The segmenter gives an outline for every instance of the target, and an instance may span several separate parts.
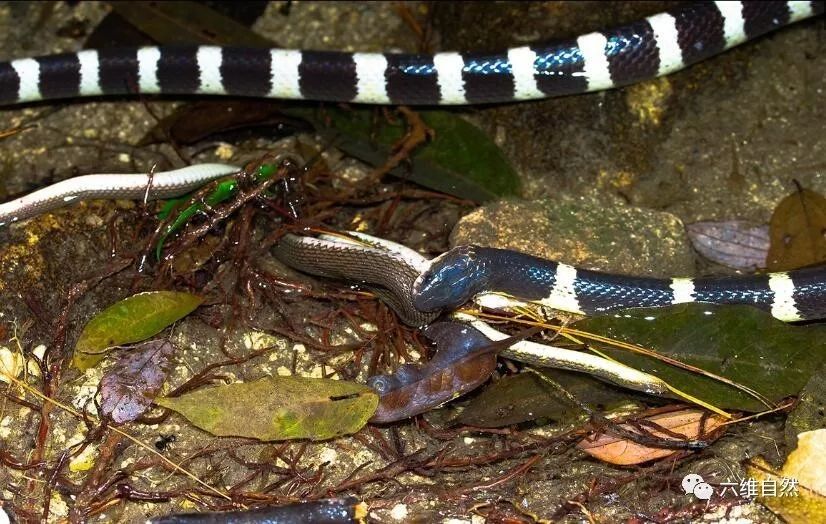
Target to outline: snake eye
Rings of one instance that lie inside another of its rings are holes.
[[[375,375],[367,379],[367,385],[372,388],[381,396],[385,395],[396,388],[398,385],[398,380],[391,375]]]
[[[413,302],[415,307],[421,311],[430,312],[456,308],[469,300],[479,292],[478,285],[482,281],[478,265],[473,254],[473,246],[461,246],[445,253],[433,260],[429,269],[417,278],[413,288]]]

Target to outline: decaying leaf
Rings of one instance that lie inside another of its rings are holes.
[[[738,269],[751,271],[765,267],[767,255],[769,248],[769,229],[767,225],[757,225],[740,220],[730,221],[704,221],[686,225],[688,236],[693,246],[699,253],[715,263]]]
[[[646,446],[608,433],[598,433],[594,436],[587,437],[576,445],[579,449],[602,461],[618,465],[634,465],[674,455],[678,450]],[[686,409],[679,411],[659,414],[644,418],[645,422],[664,428],[669,431],[662,431],[657,428],[646,425],[646,429],[651,436],[664,439],[675,439],[674,433],[683,436],[687,440],[709,439],[713,434],[727,419],[720,416],[695,409]],[[621,424],[624,429],[643,435],[645,434],[635,424]]]
[[[116,346],[143,341],[154,335],[190,313],[202,303],[203,298],[189,293],[169,291],[153,291],[133,295],[110,306],[90,320],[84,328],[75,346],[73,362],[79,369],[84,370],[97,364],[109,349]]]
[[[370,422],[381,423],[404,419],[425,412],[476,388],[488,378],[496,366],[496,352],[536,332],[539,328],[529,330],[499,342],[493,342],[471,326],[456,322],[433,323],[424,330],[424,334],[435,343],[437,350],[431,361],[421,367],[408,364],[399,367],[394,374],[371,377],[367,383],[382,395],[378,408]]]
[[[518,176],[496,144],[482,131],[457,115],[442,111],[418,111],[419,115],[426,126],[434,132],[432,141],[412,152],[409,165],[401,165],[389,173],[410,180],[423,186],[461,198],[480,202],[517,194],[520,184]],[[292,107],[284,110],[285,114],[309,120],[320,134],[334,141],[335,146],[352,156],[377,167],[384,165],[393,154],[393,146],[399,143],[407,130],[403,121],[389,122],[371,109],[355,109],[345,110],[327,107],[322,111],[304,107]]]
[[[459,423],[480,427],[502,427],[542,418],[548,418],[563,422],[570,422],[584,416],[582,412],[572,408],[570,403],[551,390],[535,373],[521,373],[504,377],[487,387],[467,405],[456,419]],[[633,393],[618,389],[588,375],[564,370],[544,369],[540,373],[549,377],[581,401],[598,409],[626,401]]]
[[[182,107],[163,119],[143,137],[138,145],[144,145],[159,142],[165,142],[171,139],[180,144],[192,144],[210,137],[232,140],[233,134],[243,138],[245,132],[255,132],[257,137],[263,134],[270,136],[283,136],[288,130],[310,131],[311,127],[304,121],[284,115],[279,109],[281,104],[268,100],[240,99],[242,100],[213,100],[199,101]]]
[[[112,9],[156,42],[166,44],[196,44],[229,45],[260,47],[271,47],[274,43],[259,35],[244,25],[199,2],[184,1],[174,2],[138,1],[134,2],[116,2],[111,5]]]
[[[775,471],[768,463],[759,458],[752,461],[747,468],[747,473],[750,479],[754,479],[759,487],[757,500],[780,516],[784,522],[792,524],[806,524],[826,521],[826,478],[823,474],[826,463],[826,429],[820,429],[798,435],[799,446],[788,457],[780,472]]]
[[[135,420],[146,411],[161,388],[166,377],[170,358],[174,353],[175,347],[167,340],[152,340],[144,343],[135,348],[123,352],[101,380],[101,398],[100,409],[103,414],[111,417],[115,422],[120,423]]]
[[[661,308],[645,308],[631,309],[585,319],[573,324],[577,329],[642,346],[748,387],[775,403],[789,396],[796,395],[826,359],[826,327],[821,325],[793,326],[773,318],[770,314],[749,306],[719,306],[697,303],[689,303]],[[767,406],[742,390],[709,377],[670,365],[650,357],[595,342],[596,347],[620,362],[663,379],[673,386],[719,408],[749,411],[764,411]]]
[[[799,483],[817,492],[822,496],[826,497],[826,476],[824,472],[826,468],[826,427],[812,431],[798,434],[798,447],[789,454],[781,472],[786,476],[797,479]]]
[[[816,192],[806,189],[801,189],[782,200],[775,209],[770,222],[770,247],[767,259],[767,268],[772,271],[783,271],[826,262],[826,198]]]
[[[238,383],[199,390],[176,397],[155,399],[157,404],[180,413],[198,427],[215,435],[248,437],[266,441],[273,440],[301,439],[322,440],[353,433],[363,427],[376,410],[379,398],[372,389],[364,385],[337,380],[291,376],[273,376],[247,383]]]

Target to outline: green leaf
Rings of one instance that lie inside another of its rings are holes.
[[[204,299],[199,296],[184,292],[164,291],[155,291],[136,294],[110,306],[90,320],[84,328],[75,346],[74,363],[81,371],[95,365],[101,360],[108,349],[120,345],[142,341],[158,333],[176,321],[184,317],[200,305]]]
[[[491,385],[469,403],[457,418],[457,422],[478,427],[502,427],[539,419],[547,418],[566,423],[570,423],[582,417],[584,412],[575,408],[533,373],[522,373],[503,377]],[[621,404],[631,398],[637,398],[635,394],[614,387],[588,375],[569,371],[549,369],[539,371],[561,385],[570,393],[583,402],[599,409]]]
[[[751,388],[774,402],[798,393],[826,357],[826,328],[822,326],[793,326],[780,321],[763,311],[749,306],[716,306],[708,304],[689,303],[663,308],[647,308],[631,309],[580,321],[574,325],[577,329],[636,344],[732,380],[737,383]],[[736,409],[748,411],[762,411],[767,407],[749,394],[719,381],[663,363],[650,357],[600,344],[592,343],[611,357],[635,368],[660,377],[679,389],[723,409]]]
[[[378,406],[379,396],[370,388],[360,384],[328,379],[319,379],[291,376],[274,376],[247,383],[238,383],[195,391],[178,397],[156,399],[156,403],[180,413],[198,427],[217,436],[237,436],[268,440],[304,439],[321,440],[354,433],[364,426]]]
[[[135,2],[116,2],[111,4],[111,9],[143,33],[160,44],[202,44],[246,46],[267,48],[272,46],[273,42],[259,35],[242,24],[222,14],[199,2],[187,1],[165,2],[137,1]]]
[[[409,179],[423,186],[461,198],[480,202],[517,194],[520,186],[519,179],[502,152],[488,136],[478,128],[455,114],[443,111],[420,111],[419,116],[436,133],[431,142],[420,147],[412,154],[412,166],[401,166],[389,172],[396,176]],[[317,131],[330,140],[334,140],[333,144],[350,155],[374,166],[382,166],[391,155],[392,146],[402,138],[407,130],[403,118],[391,124],[376,110],[362,108],[350,110],[327,108],[321,110],[305,107],[296,107],[283,110],[287,115],[305,119],[313,123]]]

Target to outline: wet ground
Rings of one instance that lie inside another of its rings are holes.
[[[522,196],[478,208],[444,199],[410,197],[341,206],[327,224],[373,231],[431,254],[468,241],[525,250],[576,264],[628,273],[667,275],[710,271],[689,248],[682,224],[711,219],[744,219],[766,223],[776,203],[799,184],[826,193],[826,25],[822,19],[800,23],[672,76],[620,90],[538,102],[468,110],[462,113],[493,136],[524,181]],[[266,444],[210,437],[175,415],[124,427],[151,447],[163,434],[177,436],[163,453],[211,485],[265,494],[272,504],[348,492],[369,503],[371,519],[384,522],[482,522],[482,515],[573,522],[594,521],[748,518],[758,523],[777,519],[758,504],[704,506],[688,500],[678,486],[683,474],[700,472],[719,481],[742,475],[741,461],[758,454],[777,464],[787,452],[782,416],[738,426],[714,446],[692,458],[635,469],[617,469],[586,458],[561,436],[579,422],[526,425],[494,432],[439,427],[445,412],[412,422],[365,428],[357,436],[323,443]],[[85,322],[104,307],[138,289],[198,283],[186,278],[121,272],[91,287],[67,310],[67,301],[79,284],[107,273],[107,266],[145,240],[152,219],[128,201],[80,204],[0,232],[0,346],[29,354],[42,345],[56,363],[68,352]],[[0,411],[3,465],[0,469],[0,494],[22,518],[36,519],[49,500],[48,520],[83,519],[79,505],[102,521],[131,522],[174,511],[226,507],[223,501],[198,490],[142,448],[91,433],[82,420],[60,408],[49,409],[50,427],[42,429],[43,400],[28,396],[30,404],[13,402],[11,388]],[[381,308],[359,302],[356,314],[381,324],[357,333],[335,309],[352,301],[275,298],[276,309],[252,303],[228,257],[209,267],[227,279],[207,287],[214,302],[175,327],[170,337],[180,349],[168,389],[183,384],[208,366],[273,345],[251,360],[217,369],[209,381],[251,380],[268,374],[295,374],[364,380],[371,357],[379,368],[404,361],[394,345],[407,342],[410,360],[419,352],[412,335],[391,322]],[[159,170],[183,164],[170,144],[137,147],[142,137],[182,102],[113,100],[39,105],[0,112],[0,128],[26,127],[23,132],[0,139],[0,194],[5,198],[81,173],[142,171],[156,163]],[[430,20],[437,49],[492,49],[549,37],[567,37],[651,14],[671,4],[661,2],[473,3],[406,6],[417,20]],[[293,3],[288,17],[275,1],[252,28],[282,46],[319,49],[416,51],[419,39],[391,3]],[[85,35],[107,14],[105,4],[0,4],[2,59],[79,49]],[[91,399],[105,366],[81,374],[72,369],[52,370],[53,396],[64,403],[95,412]],[[234,145],[210,144],[185,152],[194,160],[242,163],[258,158],[270,139],[250,139]],[[84,466],[61,452],[87,437],[99,454],[111,453],[105,468]],[[264,251],[250,266],[289,282],[316,282],[281,267]],[[325,160],[332,178],[370,171],[332,152]],[[159,501],[127,500],[102,485],[120,483]],[[279,466],[267,476],[251,477],[258,463]],[[11,459],[48,464],[28,471],[15,467]],[[252,239],[261,240],[272,223],[259,221]],[[329,349],[334,344],[355,344],[360,353]],[[320,147],[320,142],[305,136],[301,150]],[[416,190],[388,180],[386,191]],[[41,389],[44,381],[33,375],[28,382]],[[129,472],[123,481],[115,479],[118,470]],[[296,148],[290,140],[278,147]]]

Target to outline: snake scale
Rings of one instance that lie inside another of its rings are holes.
[[[149,94],[179,95],[186,94],[227,95],[376,104],[453,105],[515,102],[610,89],[673,72],[766,33],[824,12],[824,1],[760,2],[719,1],[692,3],[626,25],[557,42],[517,47],[488,54],[448,52],[422,55],[194,46],[103,49],[0,62],[0,105],[8,106],[40,101],[94,96]],[[695,279],[681,278],[660,280],[603,274],[582,270],[519,253],[474,246],[460,246],[429,263],[414,280],[392,257],[342,256],[342,252],[306,243],[284,242],[275,253],[297,269],[375,284],[408,323],[419,325],[479,293],[492,291],[533,300],[559,309],[586,314],[633,306],[651,306],[693,301],[753,304],[786,321],[826,318],[826,270],[819,268],[740,278]],[[182,194],[207,181],[237,170],[232,166],[205,164],[172,171],[148,175],[90,175],[70,179],[0,205],[0,225],[21,220],[83,198],[163,198]]]

